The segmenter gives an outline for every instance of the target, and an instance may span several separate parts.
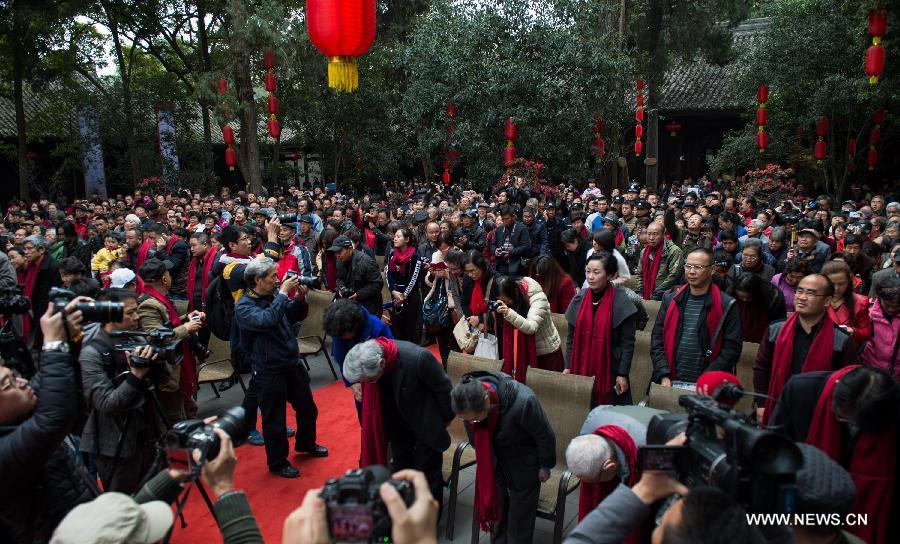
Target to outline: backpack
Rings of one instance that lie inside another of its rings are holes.
[[[205,293],[205,303],[206,323],[210,332],[221,340],[229,340],[232,324],[235,303],[235,299],[228,285],[227,280],[233,269],[238,263],[231,263],[226,266],[221,275],[215,277],[209,284]]]

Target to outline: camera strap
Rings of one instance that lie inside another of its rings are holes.
[[[713,350],[714,347],[721,336],[724,323],[732,306],[736,302],[733,297],[726,305],[723,311],[722,317],[717,326],[712,337],[708,348],[705,353],[706,364],[708,365],[712,356]]]

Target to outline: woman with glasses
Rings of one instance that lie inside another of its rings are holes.
[[[872,335],[872,323],[869,313],[869,299],[864,295],[854,293],[852,288],[854,276],[846,262],[835,260],[824,263],[821,273],[829,279],[834,287],[834,294],[831,304],[828,309],[828,315],[835,324],[845,329],[852,337],[857,346],[862,346]]]

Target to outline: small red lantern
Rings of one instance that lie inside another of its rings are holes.
[[[598,157],[604,157],[606,153],[605,148],[605,141],[601,138],[596,139],[594,144],[596,153]]]
[[[446,113],[448,118],[452,119],[456,118],[457,114],[457,110],[455,104],[452,102],[448,102],[446,106]]]
[[[446,154],[446,157],[452,161],[458,159],[459,155],[459,151],[456,149],[449,149]]]
[[[234,145],[235,139],[234,131],[230,125],[226,125],[222,127],[223,141],[226,146],[230,146]]]
[[[593,132],[596,134],[602,133],[605,127],[605,123],[604,122],[601,118],[597,118],[593,126]]]
[[[511,164],[515,161],[516,155],[516,150],[512,145],[508,145],[508,146],[504,148],[504,162],[507,167],[511,166]]]
[[[877,125],[870,131],[869,145],[872,146],[876,145],[880,139],[880,129]]]
[[[761,104],[767,103],[768,99],[769,88],[767,84],[760,84],[758,88],[757,97],[758,102]]]
[[[873,115],[873,120],[876,125],[882,125],[884,121],[885,113],[885,109],[882,107],[878,107],[875,111]]]
[[[356,58],[365,53],[374,41],[376,30],[376,0],[307,0],[306,21],[308,33],[314,46],[328,58],[328,87],[344,92],[351,92],[358,87],[358,71]]]
[[[518,128],[512,117],[510,117],[505,121],[504,131],[504,135],[507,140],[514,141],[518,138]]]
[[[681,124],[675,121],[670,121],[666,126],[666,130],[669,132],[671,137],[677,137],[682,128]]]
[[[645,87],[645,83],[643,79],[638,79],[636,82],[636,88],[638,91],[642,91]]]
[[[641,107],[637,108],[637,109],[635,113],[635,120],[639,122],[643,122],[644,118],[644,108]]]
[[[825,141],[820,139],[821,140],[816,141],[814,148],[814,157],[817,162],[820,163],[826,158],[827,149]]]
[[[818,138],[824,138],[827,134],[829,126],[829,121],[827,117],[823,116],[818,119],[816,126],[816,130]]]
[[[768,134],[764,131],[759,131],[756,135],[756,141],[758,149],[759,149],[760,153],[764,152],[767,147],[768,143]]]
[[[879,8],[870,11],[868,17],[868,32],[873,38],[873,43],[878,44],[886,32],[887,28],[887,10]]]
[[[638,139],[642,138],[644,130],[643,125],[639,124],[638,123],[635,127],[635,135]]]
[[[267,123],[269,135],[274,139],[279,139],[281,134],[281,128],[280,124],[278,120],[274,118],[270,118]]]
[[[636,97],[636,102],[638,106],[644,106],[645,102],[645,99],[643,94],[642,93],[638,93]]]
[[[857,142],[855,138],[850,138],[848,141],[848,157],[851,161],[855,155],[857,151]]]
[[[446,186],[450,185],[451,181],[451,173],[447,170],[445,170],[442,174],[442,181],[445,186]]]
[[[866,73],[869,77],[869,81],[870,85],[877,84],[879,76],[883,73],[885,61],[885,54],[884,47],[880,44],[869,46],[866,56]]]
[[[274,93],[277,88],[277,79],[274,73],[267,72],[264,77],[264,82],[265,88],[268,93]]]
[[[230,172],[234,170],[236,165],[236,152],[232,147],[228,147],[225,151],[225,160],[226,164],[229,168]]]
[[[642,141],[638,140],[634,142],[634,151],[637,156],[641,155],[643,149],[643,145]]]
[[[300,157],[300,153],[296,151],[293,151],[291,157],[293,162],[296,163],[299,161]]]
[[[217,83],[217,89],[219,96],[223,96],[227,94],[228,88],[228,79],[219,79]]]
[[[278,101],[275,95],[269,95],[267,102],[267,107],[269,115],[277,115],[278,111]]]
[[[273,70],[276,63],[276,59],[274,51],[270,50],[266,50],[264,53],[264,67],[268,70]]]
[[[878,153],[876,148],[870,147],[868,152],[867,159],[868,169],[873,171],[878,162]]]
[[[756,123],[758,127],[764,127],[767,123],[767,108],[763,107],[758,107],[756,114]]]

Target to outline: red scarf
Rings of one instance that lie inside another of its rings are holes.
[[[613,442],[624,452],[628,466],[629,474],[628,480],[620,483],[632,488],[638,480],[637,465],[638,449],[634,441],[624,429],[615,425],[605,425],[594,430],[593,434],[606,438]],[[615,478],[607,482],[589,483],[582,481],[579,499],[579,508],[578,519],[581,520],[595,508],[618,486],[619,482]],[[628,544],[635,544],[639,543],[640,529],[635,529],[624,542]]]
[[[650,300],[654,291],[656,279],[659,269],[662,253],[665,243],[662,241],[656,249],[652,263],[650,261],[649,256],[652,249],[648,244],[644,249],[641,262],[641,270],[643,290],[643,299]]]
[[[140,268],[146,261],[148,259],[149,253],[154,244],[151,240],[145,240],[141,245],[138,250],[137,255],[137,259],[135,265],[135,273],[139,272]]]
[[[166,247],[166,254],[170,256],[171,254],[171,250],[174,245],[181,238],[178,236],[173,234],[173,235],[168,243]]]
[[[527,367],[537,367],[537,357],[535,336],[522,332],[508,323],[504,323],[503,345],[504,361],[502,372],[513,376],[516,381],[526,384]],[[519,285],[527,297],[528,291],[528,285],[523,281]]]
[[[895,463],[896,427],[880,434],[862,432],[857,437],[848,469],[854,481],[857,491],[853,507],[853,512],[868,514],[868,524],[852,526],[845,529],[871,544],[885,544],[887,540],[887,528],[890,514],[896,468]],[[833,413],[833,392],[842,375],[858,367],[853,365],[834,372],[828,379],[819,398],[806,441],[824,452],[835,461],[841,463],[841,424]]]
[[[364,231],[365,239],[364,241],[365,245],[373,249],[375,248],[375,234],[373,230],[366,228]]]
[[[481,285],[481,280],[473,282],[472,295],[471,297],[470,308],[472,315],[477,316],[487,312],[487,307],[485,303],[483,291]]]
[[[333,291],[336,289],[336,279],[337,275],[336,266],[336,259],[332,253],[326,251],[322,255],[327,289]]]
[[[183,356],[180,373],[180,388],[183,395],[186,399],[193,397],[197,390],[196,362],[186,339],[181,342],[182,346]],[[150,283],[144,283],[142,289],[143,293],[159,301],[166,309],[168,319],[175,328],[182,324],[181,320],[173,304],[167,297],[160,293]]]
[[[205,294],[210,281],[210,273],[215,262],[216,252],[210,248],[206,252],[202,258],[201,279],[201,302],[205,298]],[[194,305],[194,300],[198,259],[197,257],[193,257],[189,263],[187,285],[187,296],[189,304],[189,311],[195,310]]]
[[[614,243],[616,247],[617,246],[621,245],[622,242],[624,238],[624,234],[622,230],[618,228],[616,230]]]
[[[406,274],[409,263],[410,263],[415,252],[415,248],[411,246],[408,246],[402,250],[400,250],[395,248],[391,253],[390,260],[389,272],[398,272],[401,276]]]
[[[602,295],[596,313],[593,309],[592,291],[588,289],[584,293],[576,320],[575,332],[570,360],[570,367],[572,374],[595,377],[592,395],[592,405],[609,404],[613,399],[612,378],[611,342],[612,313],[615,296],[615,286],[608,284]]]
[[[27,297],[33,302],[34,292],[41,266],[46,256],[46,254],[39,259],[37,263],[28,265],[26,269],[24,280],[24,286],[23,295]],[[41,317],[36,315],[32,316],[30,312],[26,312],[23,316],[23,340],[27,343],[29,343],[32,326],[32,320],[37,320]]]
[[[766,400],[763,424],[767,424],[786,383],[790,377],[798,314],[793,312],[783,324],[776,340],[774,348],[768,392],[770,398]],[[827,371],[832,369],[832,365],[834,334],[834,323],[826,313],[822,320],[820,329],[813,340],[802,366],[800,372]]]
[[[670,304],[664,319],[663,341],[664,349],[670,372],[670,379],[674,381],[677,377],[674,352],[677,341],[676,336],[680,313],[676,300],[689,288],[686,283],[677,291]],[[718,287],[712,284],[709,288],[712,299],[712,303],[706,319],[706,324],[710,342],[712,340],[719,322],[723,317],[721,302],[721,293]],[[712,353],[709,360],[711,362],[716,359],[721,349],[722,339],[721,334],[712,347]]]
[[[382,409],[382,393],[380,384],[377,382],[363,383],[361,446],[361,466],[364,467],[375,464],[388,465],[387,440]],[[397,364],[398,350],[394,341],[384,337],[379,337],[373,340],[382,348],[385,361],[384,370],[380,379],[384,379],[395,369]]]
[[[491,406],[487,420],[473,424],[467,424],[471,428],[476,456],[481,462],[476,464],[475,499],[475,517],[480,527],[484,531],[491,532],[494,524],[501,519],[499,492],[495,476],[492,439],[499,420],[500,408],[499,397],[494,387],[485,381],[480,381],[485,390]]]

